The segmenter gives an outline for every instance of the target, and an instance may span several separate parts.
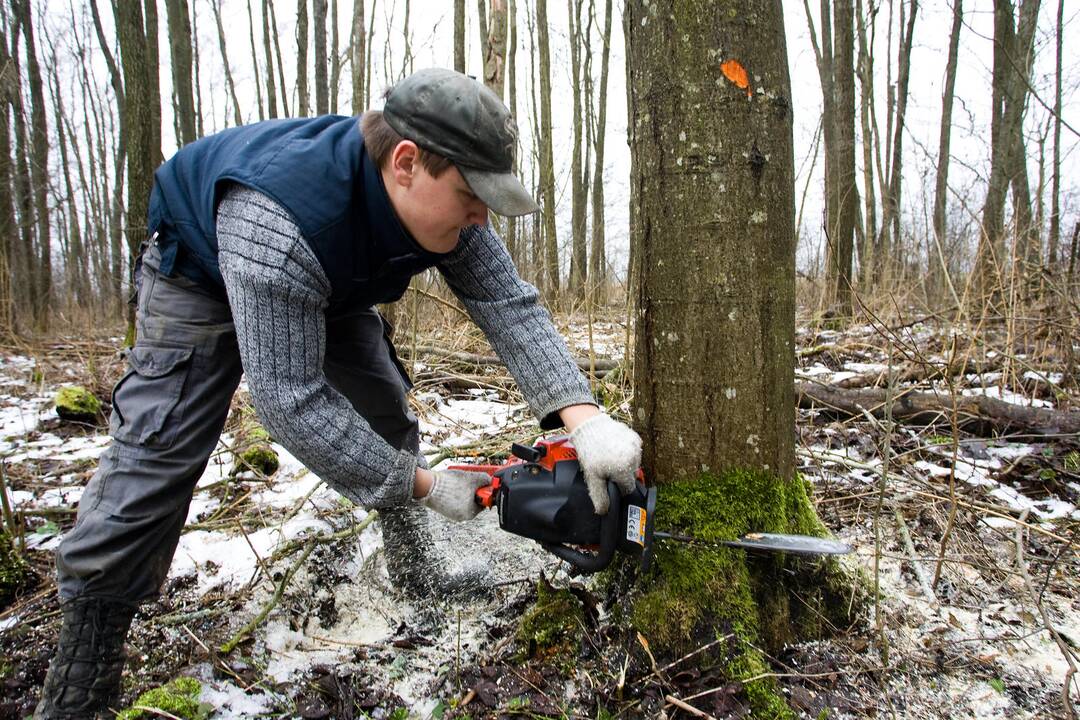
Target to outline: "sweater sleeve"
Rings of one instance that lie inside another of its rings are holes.
[[[344,396],[329,384],[323,371],[326,336],[324,315],[330,293],[330,282],[288,211],[265,195],[241,186],[232,186],[220,202],[217,215],[219,262],[234,320],[242,363],[258,415],[274,438],[337,491],[364,507],[382,507],[406,503],[412,496],[417,457],[409,451],[398,451],[379,436]]]
[[[550,314],[539,304],[537,289],[521,279],[503,242],[489,226],[470,226],[462,231],[458,247],[438,265],[451,288],[488,339],[497,354],[513,375],[543,429],[549,430],[562,426],[556,411],[574,404],[596,404],[587,381],[572,358],[565,342],[554,326]]]

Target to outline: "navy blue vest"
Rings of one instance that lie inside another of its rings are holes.
[[[162,257],[160,271],[169,276],[178,272],[223,295],[225,286],[219,268],[215,218],[217,205],[229,183],[240,183],[265,194],[289,210],[332,285],[331,306],[360,307],[397,300],[405,292],[410,278],[445,257],[422,249],[399,222],[390,203],[379,170],[366,153],[357,117],[322,116],[314,118],[274,120],[228,129],[185,146],[157,170],[148,213],[148,230],[158,233]]]

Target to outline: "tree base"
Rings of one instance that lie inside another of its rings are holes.
[[[712,651],[697,656],[696,664],[718,670],[732,681],[742,681],[756,717],[786,717],[791,715],[783,698],[774,692],[772,679],[759,677],[770,672],[764,653],[775,654],[789,643],[826,637],[851,626],[861,615],[866,603],[865,584],[857,573],[835,558],[816,558],[777,554],[755,554],[734,548],[696,546],[661,540],[654,547],[655,557],[652,569],[639,579],[630,602],[630,620],[658,656],[676,658],[723,638]],[[748,532],[796,533],[825,537],[829,533],[817,517],[802,479],[784,480],[762,472],[737,470],[661,485],[655,515],[658,529],[688,534],[704,542],[736,538]]]

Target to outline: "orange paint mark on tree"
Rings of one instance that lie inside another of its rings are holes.
[[[721,63],[720,67],[725,77],[741,89],[746,90],[748,99],[752,97],[752,90],[750,86],[748,73],[744,66],[737,60],[732,59]]]

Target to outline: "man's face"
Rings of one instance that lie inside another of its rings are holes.
[[[457,246],[460,232],[464,227],[487,223],[487,207],[471,190],[456,167],[451,166],[436,179],[419,162],[416,144],[406,140],[397,145],[383,171],[383,178],[393,207],[399,219],[417,242],[426,250],[438,253],[449,252]]]

